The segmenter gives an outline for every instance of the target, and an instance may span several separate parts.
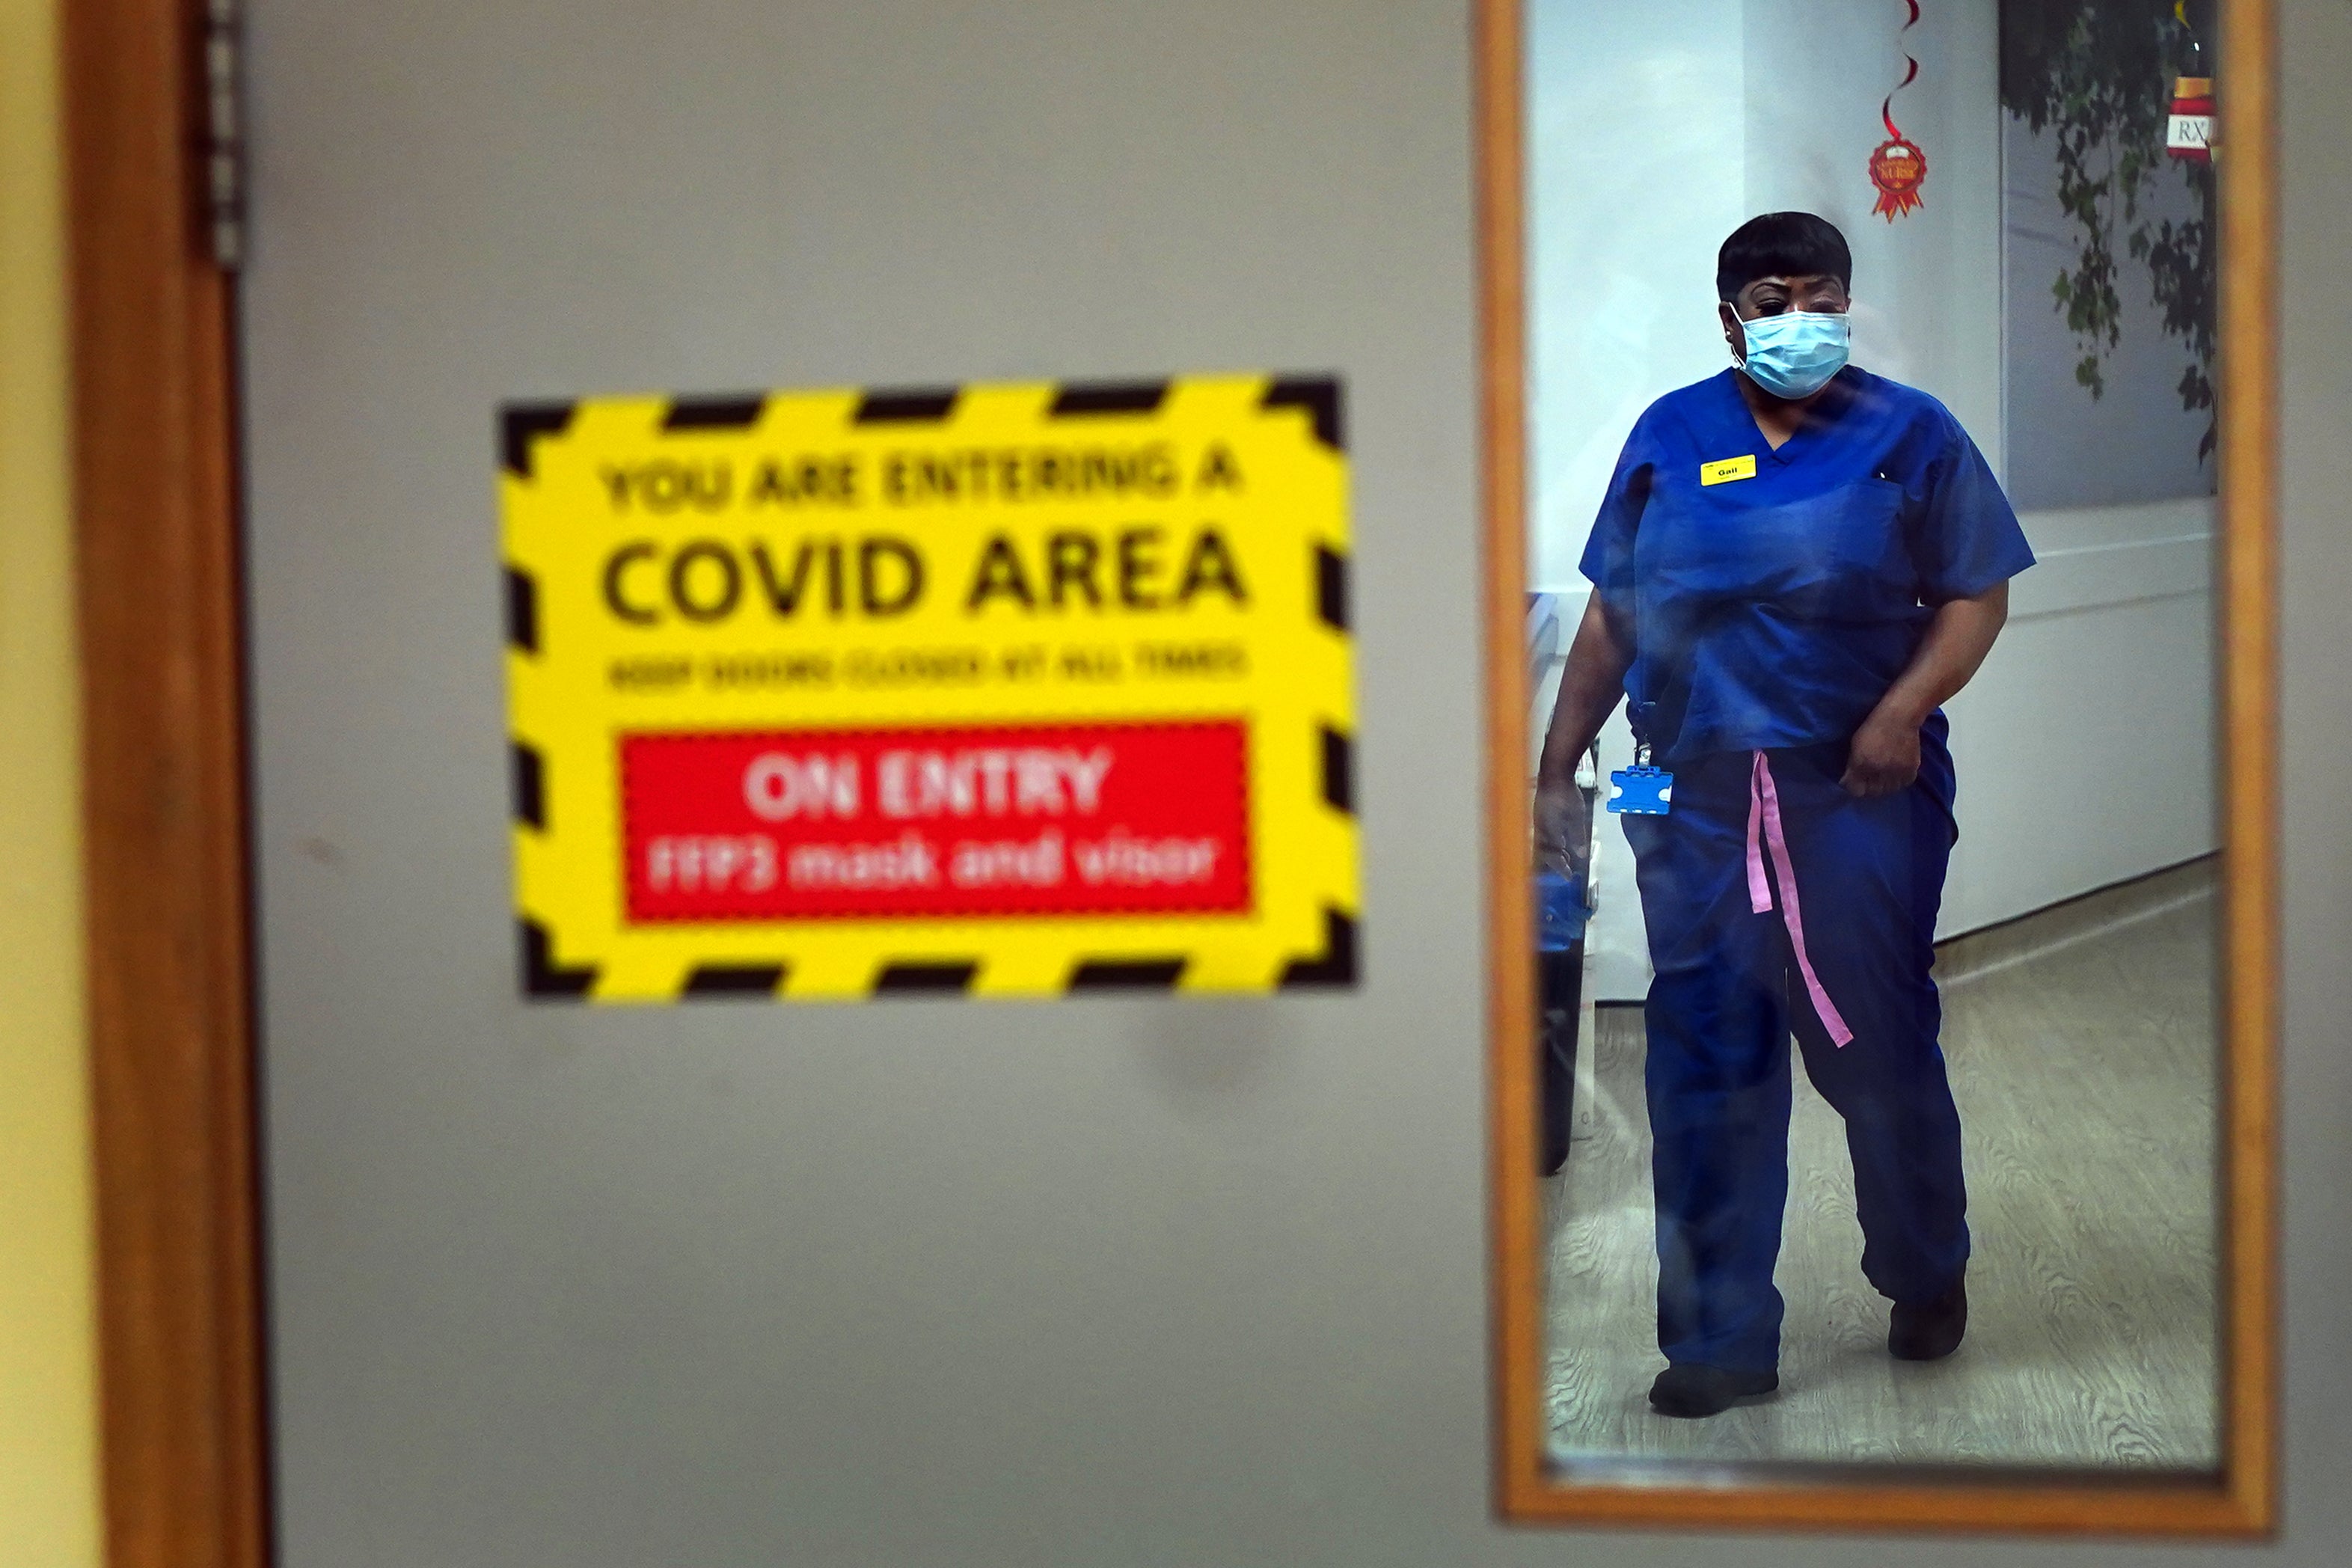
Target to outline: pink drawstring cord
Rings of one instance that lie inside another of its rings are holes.
[[[1774,872],[1780,886],[1780,908],[1797,963],[1816,1014],[1835,1047],[1842,1047],[1854,1038],[1811,963],[1806,948],[1797,884],[1786,842],[1775,784],[1764,751],[1754,751],[1746,853],[1746,867],[1752,912],[1762,913],[1773,909],[1773,898],[1765,869],[1763,844],[1769,844]]]

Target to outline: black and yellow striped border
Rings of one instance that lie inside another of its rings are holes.
[[[1323,948],[1290,959],[1276,985],[1280,991],[1352,987],[1360,976],[1361,926],[1359,915],[1327,904]],[[1171,953],[1160,957],[1076,958],[1068,970],[1062,994],[1173,992],[1182,980],[1190,956]],[[523,916],[517,921],[521,992],[532,1001],[584,1001],[593,993],[600,968],[558,963],[551,932],[540,921]],[[1055,420],[1154,415],[1173,384],[1161,380],[1057,383],[1047,415]],[[985,960],[953,961],[929,954],[921,960],[880,960],[872,973],[867,996],[966,995],[982,975]],[[499,443],[500,467],[519,479],[530,479],[534,442],[567,432],[577,412],[577,400],[509,403],[499,411]],[[791,968],[788,957],[768,963],[725,963],[691,966],[680,983],[679,1001],[779,999]],[[1335,374],[1276,376],[1260,401],[1260,408],[1298,407],[1307,413],[1316,439],[1337,452],[1345,453],[1343,384]],[[665,433],[749,428],[760,420],[772,394],[675,395],[667,401],[659,426]],[[859,425],[944,423],[953,414],[961,387],[865,388],[852,419]],[[509,737],[512,815],[517,823],[541,833],[549,831],[545,756],[521,737]],[[1317,618],[1339,636],[1351,637],[1349,556],[1318,542],[1311,574]],[[506,644],[527,657],[540,654],[537,583],[530,574],[509,563],[503,567]],[[1324,801],[1333,808],[1355,816],[1353,738],[1325,725],[1321,736]]]

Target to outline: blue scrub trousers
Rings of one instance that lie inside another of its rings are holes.
[[[1721,752],[1675,766],[1670,814],[1622,818],[1633,850],[1655,975],[1647,1000],[1646,1089],[1654,1146],[1660,1347],[1669,1360],[1751,1372],[1776,1369],[1784,1303],[1772,1280],[1787,1195],[1792,1032],[1812,1084],[1844,1120],[1854,1173],[1864,1276],[1880,1293],[1901,1303],[1932,1300],[1958,1281],[1969,1251],[1958,1121],[1938,1042],[1940,1005],[1930,973],[1933,935],[1955,827],[1953,769],[1939,713],[1922,733],[1922,769],[1916,784],[1890,796],[1859,800],[1840,788],[1845,743],[1768,752],[1797,885],[1808,957],[1853,1039],[1833,1047],[1801,978],[1780,908],[1754,912],[1747,876],[1752,752]]]

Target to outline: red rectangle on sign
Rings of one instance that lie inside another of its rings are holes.
[[[620,745],[627,915],[632,923],[820,918],[1235,912],[1250,909],[1246,732],[1241,721],[623,735]]]

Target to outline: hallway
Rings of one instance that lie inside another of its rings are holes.
[[[2213,865],[2205,860],[1943,945],[1936,972],[1945,998],[1944,1043],[1965,1129],[1974,1253],[1969,1338],[1948,1362],[1896,1363],[1884,1351],[1887,1305],[1861,1279],[1851,1177],[1839,1120],[1797,1069],[1790,1191],[1778,1281],[1788,1301],[1779,1397],[1703,1421],[1670,1421],[1649,1411],[1644,1392],[1661,1364],[1653,1339],[1654,1259],[1640,1009],[1606,1006],[1596,1017],[1597,1134],[1573,1145],[1566,1171],[1546,1184],[1551,1300],[1547,1399],[1554,1458],[1622,1474],[1647,1459],[1958,1462],[2159,1471],[2210,1468],[2215,1461]]]

